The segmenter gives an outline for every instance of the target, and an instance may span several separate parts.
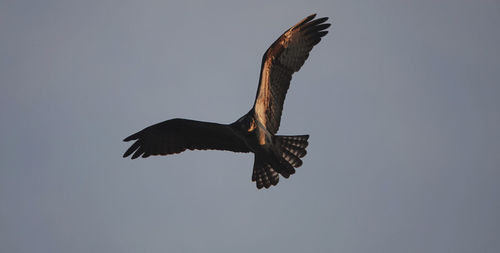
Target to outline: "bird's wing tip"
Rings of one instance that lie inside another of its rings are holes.
[[[122,140],[125,142],[127,142],[133,140],[138,139],[138,138],[137,134],[139,133],[135,133],[135,134],[129,136]]]

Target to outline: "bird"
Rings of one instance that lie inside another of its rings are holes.
[[[301,159],[306,155],[309,135],[277,135],[280,124],[284,102],[293,74],[301,69],[313,47],[328,33],[327,29],[331,24],[326,22],[329,17],[315,18],[317,14],[312,14],[303,19],[283,33],[265,52],[262,59],[259,82],[256,97],[253,105],[247,113],[233,123],[229,124],[223,124],[176,118],[157,123],[127,137],[124,141],[135,141],[126,151],[123,156],[125,158],[131,155],[131,159],[144,158],[151,156],[176,154],[188,150],[218,150],[247,153],[254,153],[254,162],[251,180],[256,184],[257,189],[267,188],[277,185],[280,177],[289,178],[303,163]]]

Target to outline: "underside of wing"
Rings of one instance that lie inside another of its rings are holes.
[[[132,159],[142,156],[144,158],[153,155],[165,155],[183,152],[187,149],[194,150],[205,150],[209,149],[218,150],[224,150],[236,152],[250,152],[245,143],[236,136],[230,126],[221,124],[182,119],[172,119],[148,127],[124,139],[124,141],[128,141],[135,140],[131,147],[124,153],[123,158],[133,154]]]
[[[327,17],[315,19],[316,13],[304,19],[289,29],[274,42],[265,53],[262,60],[260,79],[256,98],[254,106],[254,110],[257,118],[270,132],[274,134],[278,131],[285,97],[291,81],[293,73],[299,71],[304,63],[313,47],[320,42],[322,37],[329,33],[325,30],[331,25],[324,22],[328,19]]]

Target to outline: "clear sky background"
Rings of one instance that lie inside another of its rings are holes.
[[[1,0],[0,11],[0,252],[18,253],[25,252],[336,252],[500,252],[500,1],[415,1],[113,1],[45,1]],[[175,117],[231,123],[249,110],[255,96],[262,54],[279,35],[302,18],[316,11],[319,16],[330,16],[333,25],[324,40],[314,48],[304,67],[294,77],[285,104],[280,134],[311,134],[308,154],[296,174],[268,190],[257,190],[251,179],[253,155],[217,151],[187,152],[173,156],[131,160],[120,157],[129,145],[121,140],[146,126]]]

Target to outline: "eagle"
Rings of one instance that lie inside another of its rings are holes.
[[[332,24],[326,23],[328,17],[319,18],[315,19],[316,14],[312,14],[285,31],[265,52],[262,59],[259,83],[255,101],[250,111],[233,123],[229,124],[221,124],[177,118],[168,120],[148,127],[124,139],[125,142],[135,141],[126,151],[123,156],[133,159],[140,157],[145,158],[150,156],[175,154],[188,150],[222,150],[235,152],[254,153],[254,161],[252,179],[258,189],[268,188],[279,183],[279,175],[286,178],[295,173],[295,169],[302,165],[302,159],[306,154],[309,135],[286,136],[277,134],[280,124],[285,97],[291,81],[293,73],[299,71],[308,57],[311,50],[328,33],[327,29]]]

